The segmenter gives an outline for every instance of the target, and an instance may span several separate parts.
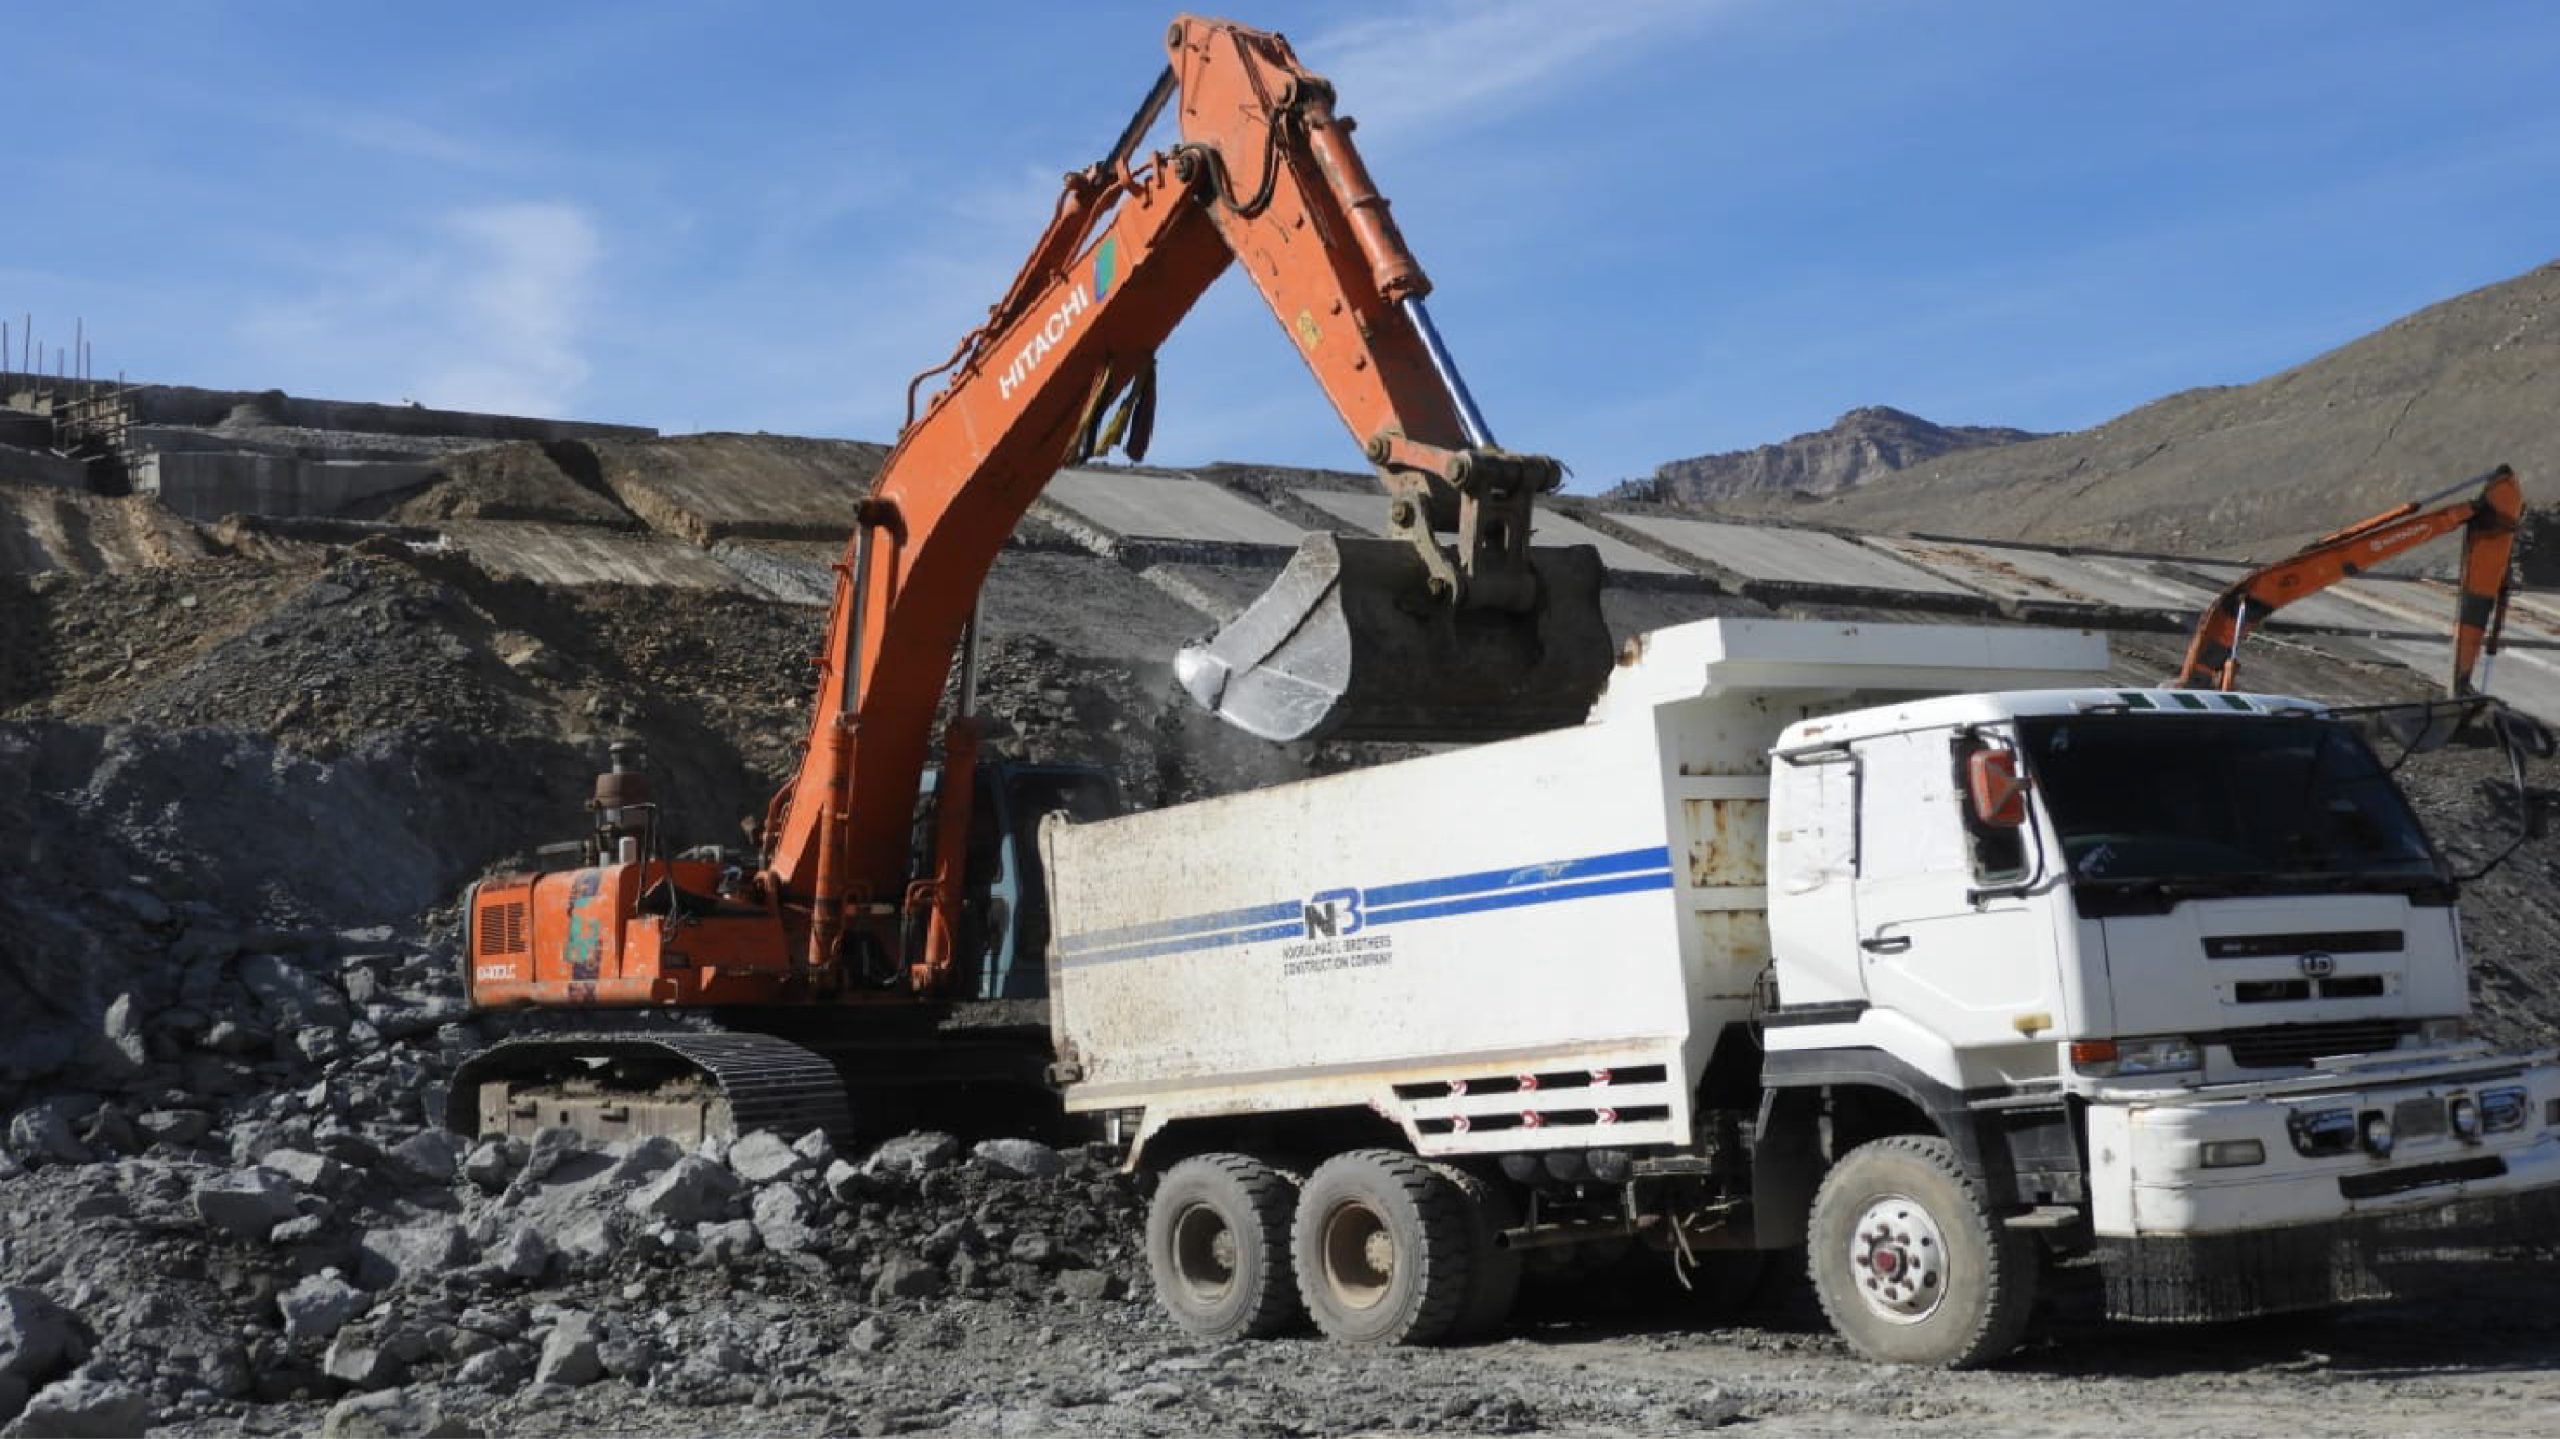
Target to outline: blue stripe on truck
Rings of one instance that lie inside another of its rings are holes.
[[[1672,888],[1669,848],[1658,846],[1497,870],[1488,870],[1374,887],[1359,891],[1364,928]],[[1061,958],[1071,964],[1101,963],[1295,938],[1304,934],[1306,899],[1158,920],[1058,939]]]

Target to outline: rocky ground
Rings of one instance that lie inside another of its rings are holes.
[[[462,1010],[451,905],[463,882],[545,840],[570,836],[608,739],[640,737],[688,838],[726,841],[788,765],[799,740],[817,612],[732,596],[523,586],[386,537],[342,550],[292,545],[165,570],[0,581],[0,1168],[0,1415],[20,1433],[908,1432],[1105,1434],[1833,1432],[1884,1425],[1940,1432],[2539,1431],[2560,1399],[2550,1251],[2466,1257],[2410,1274],[2406,1297],[2336,1320],[2144,1331],[2100,1325],[2084,1291],[2063,1284],[2028,1351],[1988,1375],[1884,1371],[1850,1359],[1786,1269],[1745,1290],[1684,1300],[1639,1277],[1534,1301],[1496,1342],[1448,1351],[1360,1353],[1298,1337],[1255,1346],[1200,1346],[1156,1315],[1135,1245],[1146,1191],[1098,1151],[920,1135],[841,1155],[816,1136],[755,1135],[726,1150],[456,1141],[435,1124],[454,1064],[513,1023]],[[1137,803],[1158,805],[1363,762],[1375,752],[1261,747],[1176,703],[1160,657],[1184,636],[1110,588],[1137,581],[1094,561],[1015,550],[990,584],[984,696],[997,743],[1109,765]],[[2472,890],[2464,905],[2491,1032],[2508,1041],[2552,1040],[2560,846],[2539,842]],[[2502,842],[2473,793],[2488,764],[2476,754],[2410,776],[2440,840],[2480,855]],[[2304,647],[2259,655],[2269,687],[2336,695],[2378,677]],[[2161,637],[2119,637],[2128,672],[2153,673],[2171,657]]]

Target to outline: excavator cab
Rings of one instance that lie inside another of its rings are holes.
[[[1316,535],[1307,537],[1272,586],[1210,639],[1184,648],[1174,661],[1178,678],[1190,697],[1226,721],[1275,742],[1324,739],[1476,742],[1580,723],[1608,678],[1614,651],[1600,607],[1601,565],[1590,545],[1529,548],[1523,561],[1534,583],[1524,608],[1453,604],[1435,594],[1424,556],[1405,541]]]

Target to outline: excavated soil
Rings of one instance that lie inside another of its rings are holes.
[[[2029,1348],[1994,1372],[1957,1376],[1863,1365],[1830,1336],[1790,1266],[1709,1297],[1669,1295],[1652,1272],[1534,1301],[1496,1342],[1441,1351],[1355,1352],[1301,1336],[1259,1345],[1199,1345],[1157,1315],[1136,1246],[1146,1187],[1100,1152],[913,1136],[864,1155],[794,1135],[753,1137],[725,1154],[448,1140],[432,1123],[455,1063],[517,1022],[461,1011],[452,901],[472,877],[575,831],[607,742],[642,739],[684,842],[733,842],[797,754],[821,611],[718,593],[524,585],[385,534],[348,549],[306,543],[174,568],[0,579],[0,931],[0,1407],[21,1433],[860,1432],[1179,1434],[1846,1432],[2545,1432],[2560,1396],[2550,1251],[2464,1255],[2405,1274],[2403,1297],[2335,1319],[2154,1330],[2100,1324],[2084,1284],[2057,1282]],[[1262,746],[1179,702],[1164,661],[1191,624],[1122,566],[1030,547],[1007,552],[988,588],[982,701],[998,746],[1108,765],[1137,804],[1156,806],[1376,760],[1385,750]],[[2463,911],[2487,1030],[2504,1041],[2560,1039],[2560,841],[2537,841],[2467,891]],[[2413,679],[2313,642],[2268,641],[2251,656],[2256,684],[2326,698],[2412,696]],[[2505,833],[2476,795],[2489,758],[2459,753],[2405,772],[2440,841],[2485,858]],[[438,504],[575,504],[598,491],[513,447]],[[1759,607],[1738,600],[1612,593],[1620,628]],[[2117,636],[2123,678],[2156,676],[2175,658],[2167,635]]]

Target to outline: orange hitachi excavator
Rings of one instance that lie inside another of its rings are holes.
[[[2475,671],[2486,654],[2494,653],[2511,587],[2511,562],[2523,509],[2522,490],[2511,468],[2504,467],[2400,505],[2318,539],[2295,554],[2246,574],[2226,588],[2199,618],[2179,673],[2169,683],[2178,688],[2235,689],[2240,642],[2278,609],[2366,571],[2385,560],[2454,531],[2465,535],[2454,626],[2450,693],[2458,698],[2474,693]],[[2438,504],[2468,491],[2467,498]]]
[[[1269,593],[1174,665],[1184,689],[1219,714],[1265,737],[1474,739],[1580,721],[1613,661],[1590,548],[1529,549],[1532,505],[1563,473],[1555,460],[1497,449],[1422,305],[1430,287],[1365,169],[1327,81],[1301,67],[1282,36],[1184,15],[1165,34],[1169,64],[1108,155],[1068,177],[1054,215],[1016,279],[950,358],[909,386],[909,417],[840,558],[809,736],[798,770],[768,806],[755,865],[671,856],[642,776],[624,754],[599,782],[583,867],[484,879],[468,897],[466,978],[476,1006],[719,1010],[718,1032],[667,1026],[511,1040],[473,1058],[454,1082],[448,1118],[472,1133],[564,1124],[599,1135],[843,1126],[846,1083],[1019,1078],[1026,1050],[948,1015],[963,995],[1036,995],[1038,960],[1015,952],[1002,985],[986,978],[983,954],[1037,947],[1040,873],[1025,844],[1040,807],[1107,807],[1108,783],[1089,773],[979,765],[971,707],[977,593],[1002,544],[1052,474],[1118,443],[1142,454],[1153,409],[1153,354],[1205,289],[1233,263],[1257,288],[1388,490],[1389,540],[1308,539]],[[930,824],[918,823],[937,710],[958,651],[960,714],[943,733]],[[1181,132],[1169,152],[1137,153],[1167,109]],[[917,413],[916,391],[938,374],[949,378]]]

